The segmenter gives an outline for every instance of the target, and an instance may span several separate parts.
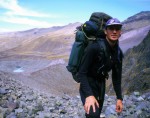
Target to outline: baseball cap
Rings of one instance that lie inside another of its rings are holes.
[[[122,26],[121,22],[116,18],[111,18],[113,19],[109,19],[106,23],[106,24],[105,28],[106,27],[113,25],[117,25]]]

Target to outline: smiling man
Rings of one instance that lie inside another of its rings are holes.
[[[116,18],[112,18],[114,19],[110,19],[106,24],[105,31],[106,36],[106,40],[108,41],[110,47],[109,50],[110,50],[113,64],[113,65],[117,67],[114,67],[114,70],[112,67],[112,77],[114,89],[116,93],[117,97],[116,110],[118,112],[122,112],[123,105],[122,102],[122,97],[121,86],[121,82],[122,66],[122,59],[123,55],[121,50],[120,49],[118,41],[120,36],[121,36],[121,31],[122,25],[120,21]]]
[[[122,112],[123,107],[122,100],[121,82],[122,68],[122,62],[123,54],[119,46],[119,42],[118,40],[121,35],[121,30],[122,26],[121,22],[117,19],[116,18],[112,18],[106,22],[105,28],[104,30],[106,37],[105,39],[101,39],[95,42],[88,46],[84,54],[79,71],[78,75],[80,79],[80,91],[81,99],[83,103],[86,114],[86,118],[99,118],[100,116],[103,105],[105,93],[106,79],[108,79],[108,72],[112,71],[112,81],[113,85],[116,95],[116,112]],[[105,52],[101,52],[99,48],[102,46],[104,50],[103,51]],[[99,44],[103,44],[103,46],[101,45]]]

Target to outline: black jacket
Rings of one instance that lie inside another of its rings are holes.
[[[100,48],[99,44],[95,41],[95,42],[91,44],[88,46],[87,47],[84,53],[84,54],[80,67],[78,74],[78,76],[80,80],[80,87],[84,93],[86,97],[93,95],[93,93],[88,81],[88,77],[92,77],[94,79],[103,79],[100,75],[96,74],[98,68],[100,68],[102,66],[100,61],[101,56],[99,52],[100,52],[99,49]],[[117,99],[122,99],[121,84],[122,66],[122,59],[123,55],[122,52],[119,47],[118,43],[113,47],[115,48],[111,48],[109,44],[105,38],[104,40],[105,44],[107,48],[107,53],[110,58],[111,59],[107,59],[107,64],[105,64],[105,71],[110,72],[108,71],[112,70],[112,80],[115,92],[116,92]]]

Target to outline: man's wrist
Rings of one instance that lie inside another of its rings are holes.
[[[123,101],[123,97],[121,96],[116,96],[117,100],[119,100]]]
[[[120,99],[116,99],[122,101],[124,100],[122,98],[118,98]]]
[[[95,96],[91,93],[86,93],[85,96],[86,98],[90,96]]]

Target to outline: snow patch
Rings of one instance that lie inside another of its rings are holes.
[[[19,73],[24,72],[23,68],[21,67],[16,67],[16,69],[12,72]]]

